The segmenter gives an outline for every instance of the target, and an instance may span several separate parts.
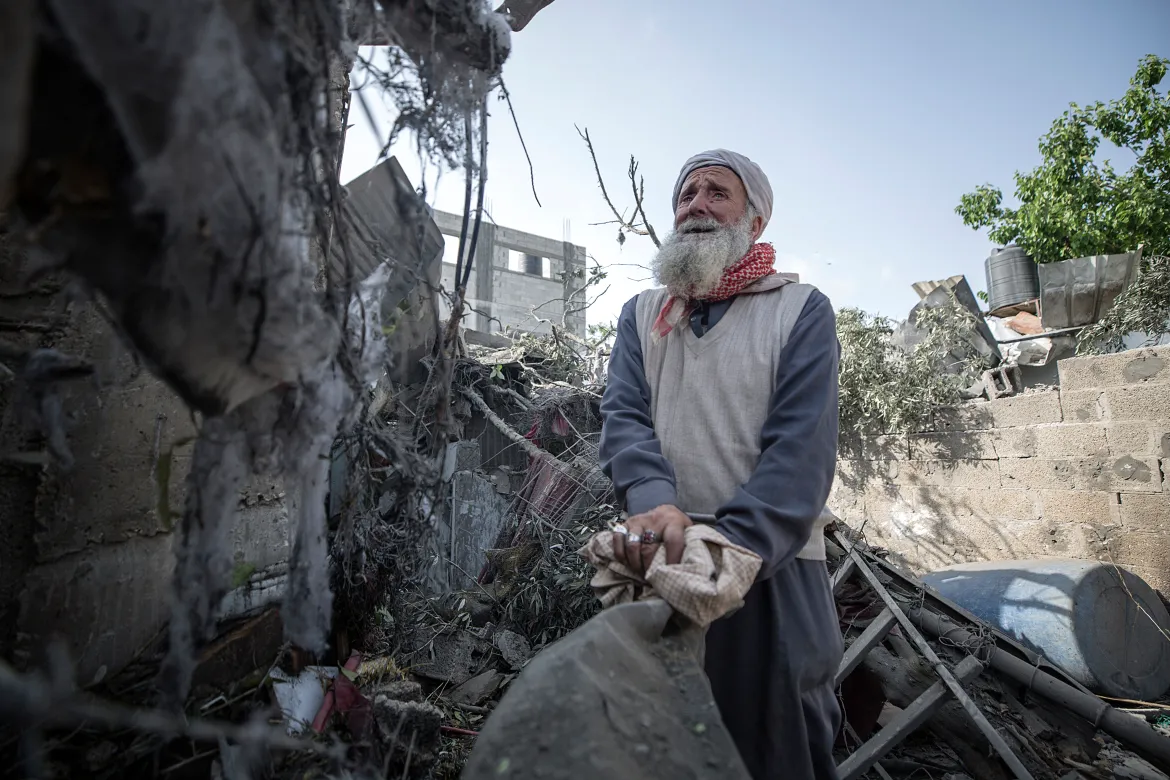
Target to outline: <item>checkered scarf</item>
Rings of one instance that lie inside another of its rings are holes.
[[[724,301],[736,295],[749,285],[758,280],[774,273],[775,254],[774,247],[767,243],[756,243],[741,259],[725,271],[720,281],[712,291],[701,299],[690,300],[671,295],[653,324],[652,333],[655,340],[662,338],[690,316],[699,300],[713,302]]]

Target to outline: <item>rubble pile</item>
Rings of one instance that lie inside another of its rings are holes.
[[[881,549],[870,549],[850,530],[838,524],[838,544],[828,544],[836,600],[847,647],[839,691],[848,724],[838,742],[840,766],[845,768],[869,746],[886,739],[886,750],[872,766],[879,776],[912,776],[919,773],[952,778],[1002,778],[1028,776],[1039,778],[1164,778],[1170,765],[1170,695],[1157,702],[1113,702],[1114,708],[1048,662],[886,563]],[[859,577],[849,579],[855,568],[852,554],[859,555],[880,584],[913,624],[924,629],[918,635],[958,678],[966,663],[974,670],[962,688],[1027,775],[1013,772],[957,700],[949,700],[916,726],[904,727],[910,715],[923,706],[938,678],[903,626],[897,625],[874,585]],[[1021,676],[1003,671],[1023,668]],[[860,776],[843,770],[843,778]]]

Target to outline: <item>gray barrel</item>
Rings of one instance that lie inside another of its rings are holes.
[[[925,584],[1049,660],[1094,692],[1116,697],[1148,701],[1158,700],[1170,686],[1170,616],[1156,593],[1144,580],[1127,570],[1097,561],[1047,559],[957,564],[922,577]]]
[[[1000,308],[1021,304],[1039,297],[1040,291],[1037,266],[1030,256],[1021,248],[1014,244],[1004,248],[994,250],[985,262],[989,311],[994,312]]]

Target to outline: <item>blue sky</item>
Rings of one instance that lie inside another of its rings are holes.
[[[625,172],[630,153],[637,156],[646,181],[648,215],[661,235],[671,227],[670,197],[676,173],[687,156],[719,145],[744,153],[762,165],[775,191],[775,211],[763,239],[776,245],[779,270],[795,271],[828,294],[834,303],[901,318],[918,299],[910,284],[963,272],[976,290],[985,289],[983,262],[992,246],[986,236],[964,226],[953,211],[960,195],[987,181],[1012,192],[1012,173],[1038,163],[1037,140],[1071,101],[1083,103],[1120,97],[1143,54],[1170,56],[1170,0],[981,0],[840,0],[699,2],[687,0],[557,0],[518,35],[504,73],[533,162],[541,208],[531,194],[528,166],[505,104],[492,101],[487,199],[496,223],[560,239],[568,219],[572,238],[610,271],[610,288],[590,312],[590,322],[612,321],[625,300],[650,284],[638,266],[648,264],[654,249],[648,239],[633,237],[619,248],[616,226],[590,227],[611,217],[598,190],[591,161],[573,126],[589,127],[609,188],[620,208],[631,203]],[[375,164],[381,144],[358,109],[353,111],[342,173],[345,182]],[[435,180],[433,168],[426,184],[433,206],[450,212],[462,209],[463,183],[458,172]],[[407,141],[393,149],[416,184],[421,170]],[[395,113],[387,106],[378,119],[387,130]]]

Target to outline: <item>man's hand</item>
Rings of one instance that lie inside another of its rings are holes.
[[[694,523],[687,515],[673,505],[662,505],[648,512],[630,517],[625,525],[629,535],[615,532],[613,538],[615,560],[623,563],[640,576],[644,576],[649,567],[661,543],[666,546],[666,563],[671,564],[680,563],[685,543],[685,530]],[[647,531],[652,533],[647,538]]]

